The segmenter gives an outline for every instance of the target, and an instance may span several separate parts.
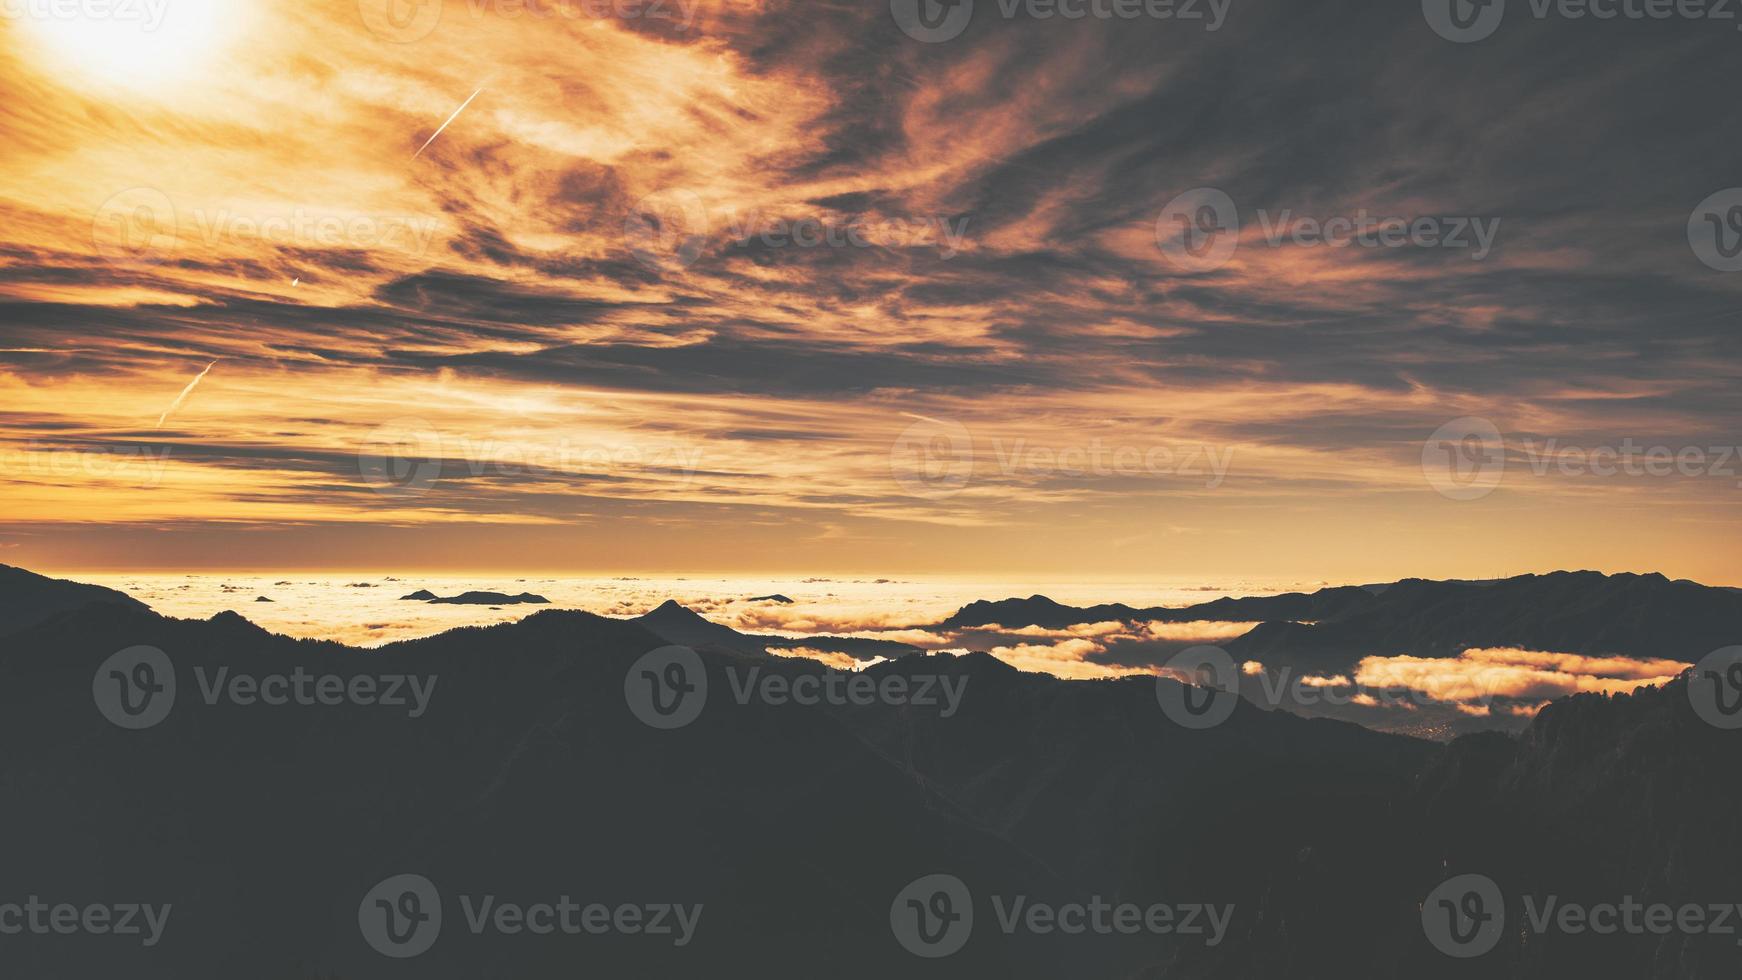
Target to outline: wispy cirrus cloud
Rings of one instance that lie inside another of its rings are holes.
[[[109,508],[113,480],[13,468],[5,492],[11,521],[91,536],[63,557],[100,552],[98,517],[117,543],[142,526],[346,527],[356,555],[444,534],[455,562],[467,551],[461,526],[535,525],[601,560],[639,538],[715,567],[777,552],[802,562],[963,569],[1049,566],[1352,578],[1480,573],[1525,563],[1657,568],[1724,581],[1735,568],[1704,543],[1737,535],[1729,482],[1513,480],[1490,506],[1451,508],[1421,480],[1421,442],[1448,418],[1493,415],[1513,438],[1708,444],[1734,432],[1742,411],[1732,380],[1742,287],[1692,260],[1684,233],[1689,207],[1733,179],[1718,92],[1734,58],[1708,30],[1663,31],[1652,46],[1571,25],[1528,24],[1481,48],[1441,43],[1410,9],[1305,11],[1277,0],[1244,6],[1216,33],[1170,25],[982,20],[952,44],[917,44],[878,6],[699,3],[685,21],[515,15],[507,5],[451,3],[421,37],[387,37],[365,3],[240,0],[175,70],[119,88],[8,22],[0,67],[13,98],[0,108],[0,390],[8,410],[43,422],[8,432],[14,455],[169,448],[168,461],[136,501]],[[1264,218],[1473,215],[1501,222],[1492,253],[1269,244]],[[1171,198],[1200,185],[1222,188],[1246,219],[1238,253],[1217,270],[1179,269],[1156,246],[1156,221]],[[358,458],[409,418],[438,439],[439,475],[411,493],[381,493]],[[946,493],[902,470],[923,419],[967,435],[921,462],[944,469]],[[199,413],[163,414],[161,395],[216,358],[225,366],[199,385]],[[1643,531],[1601,550],[1558,528],[1627,524]],[[1431,569],[1342,547],[1375,530]],[[1545,50],[1611,65],[1604,73],[1545,72]],[[1491,542],[1541,532],[1553,552],[1508,553]],[[1355,43],[1387,58],[1324,58]],[[1217,480],[1188,454],[1229,460]],[[503,546],[537,551],[531,530]]]

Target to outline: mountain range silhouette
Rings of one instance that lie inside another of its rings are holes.
[[[203,621],[166,618],[121,594],[0,567],[0,804],[9,832],[0,850],[0,887],[59,900],[173,902],[176,915],[160,946],[145,951],[117,937],[80,943],[0,940],[8,976],[55,978],[123,972],[139,978],[814,977],[1734,977],[1742,961],[1732,936],[1537,936],[1509,930],[1496,951],[1469,962],[1444,957],[1422,936],[1422,898],[1453,873],[1484,872],[1506,891],[1673,901],[1742,901],[1740,734],[1705,724],[1691,707],[1686,680],[1619,696],[1582,695],[1548,704],[1521,734],[1482,733],[1439,744],[1236,701],[1221,725],[1184,728],[1157,705],[1172,679],[1069,681],[1019,671],[987,654],[903,656],[865,668],[866,683],[965,683],[955,714],[914,703],[802,703],[736,695],[752,677],[823,681],[843,674],[815,661],[770,655],[753,639],[669,602],[633,621],[562,609],[367,650],[275,635],[228,611]],[[1732,616],[1736,594],[1650,577],[1560,573],[1498,583],[1426,583],[1213,603],[1215,619],[1306,619],[1375,641],[1408,633],[1446,644],[1479,596],[1492,597],[1489,616],[1544,641],[1642,643],[1672,612]],[[681,948],[643,936],[470,935],[455,895],[548,900],[564,893],[580,901],[702,903],[706,911],[693,942]],[[1090,936],[1001,931],[990,897],[1018,895],[1051,902],[1232,903],[1235,915],[1221,944],[1183,936]],[[270,705],[204,696],[226,667],[232,674],[434,679],[424,714],[378,704]],[[425,876],[443,892],[446,920],[431,952],[403,961],[380,956],[358,932],[358,903],[379,881],[408,872]],[[958,876],[976,896],[972,939],[949,959],[917,959],[891,936],[891,901],[910,881],[939,872]],[[93,703],[93,679],[116,652],[144,646],[163,652],[177,679],[173,711],[144,731],[112,725]],[[645,725],[625,696],[647,652],[675,643],[694,648],[706,676],[707,700],[693,724],[667,731]],[[1014,611],[1100,622],[1109,606],[1075,611],[1037,598],[966,606],[955,619],[1015,627]],[[1651,655],[1682,652],[1725,622],[1682,622]],[[1568,602],[1536,614],[1503,602]]]

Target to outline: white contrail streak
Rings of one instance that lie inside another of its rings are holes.
[[[452,113],[444,123],[437,129],[414,155],[414,159],[420,156],[423,151],[458,117],[483,90],[481,86]]]
[[[185,401],[199,383],[216,363],[215,359],[186,386],[172,403],[160,416],[155,428],[161,428],[168,417],[176,411]]]
[[[897,414],[910,418],[939,425],[948,425],[949,423],[927,416],[911,412],[902,411]]]

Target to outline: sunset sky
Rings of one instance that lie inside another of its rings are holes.
[[[1689,242],[1704,202],[1742,182],[1735,85],[1742,41],[1731,23],[1536,20],[1522,3],[1493,37],[1466,45],[1438,37],[1414,1],[1387,5],[1234,0],[1218,28],[1186,20],[1035,19],[984,0],[960,36],[931,43],[908,36],[886,2],[666,0],[661,6],[489,0],[130,0],[103,17],[15,0],[0,29],[0,562],[48,571],[233,568],[787,572],[1296,582],[1492,576],[1565,567],[1641,571],[1742,586],[1741,274],[1705,263]],[[1487,246],[1332,246],[1270,233],[1280,223],[1362,217],[1493,231]],[[1227,194],[1241,222],[1222,265],[1181,254],[1174,220],[1204,187]],[[1431,478],[1440,437],[1454,440],[1485,419],[1504,443],[1478,459],[1499,484],[1449,492]]]

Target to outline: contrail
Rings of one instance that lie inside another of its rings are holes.
[[[452,115],[440,126],[414,155],[415,160],[432,143],[483,90],[481,86],[454,111]]]
[[[216,363],[216,359],[206,366],[181,392],[169,407],[163,412],[158,421],[156,427],[160,429],[168,417],[176,411],[185,401],[199,383]]]
[[[948,425],[949,423],[923,415],[911,412],[903,411],[897,413],[903,416],[922,421],[939,425]]]

